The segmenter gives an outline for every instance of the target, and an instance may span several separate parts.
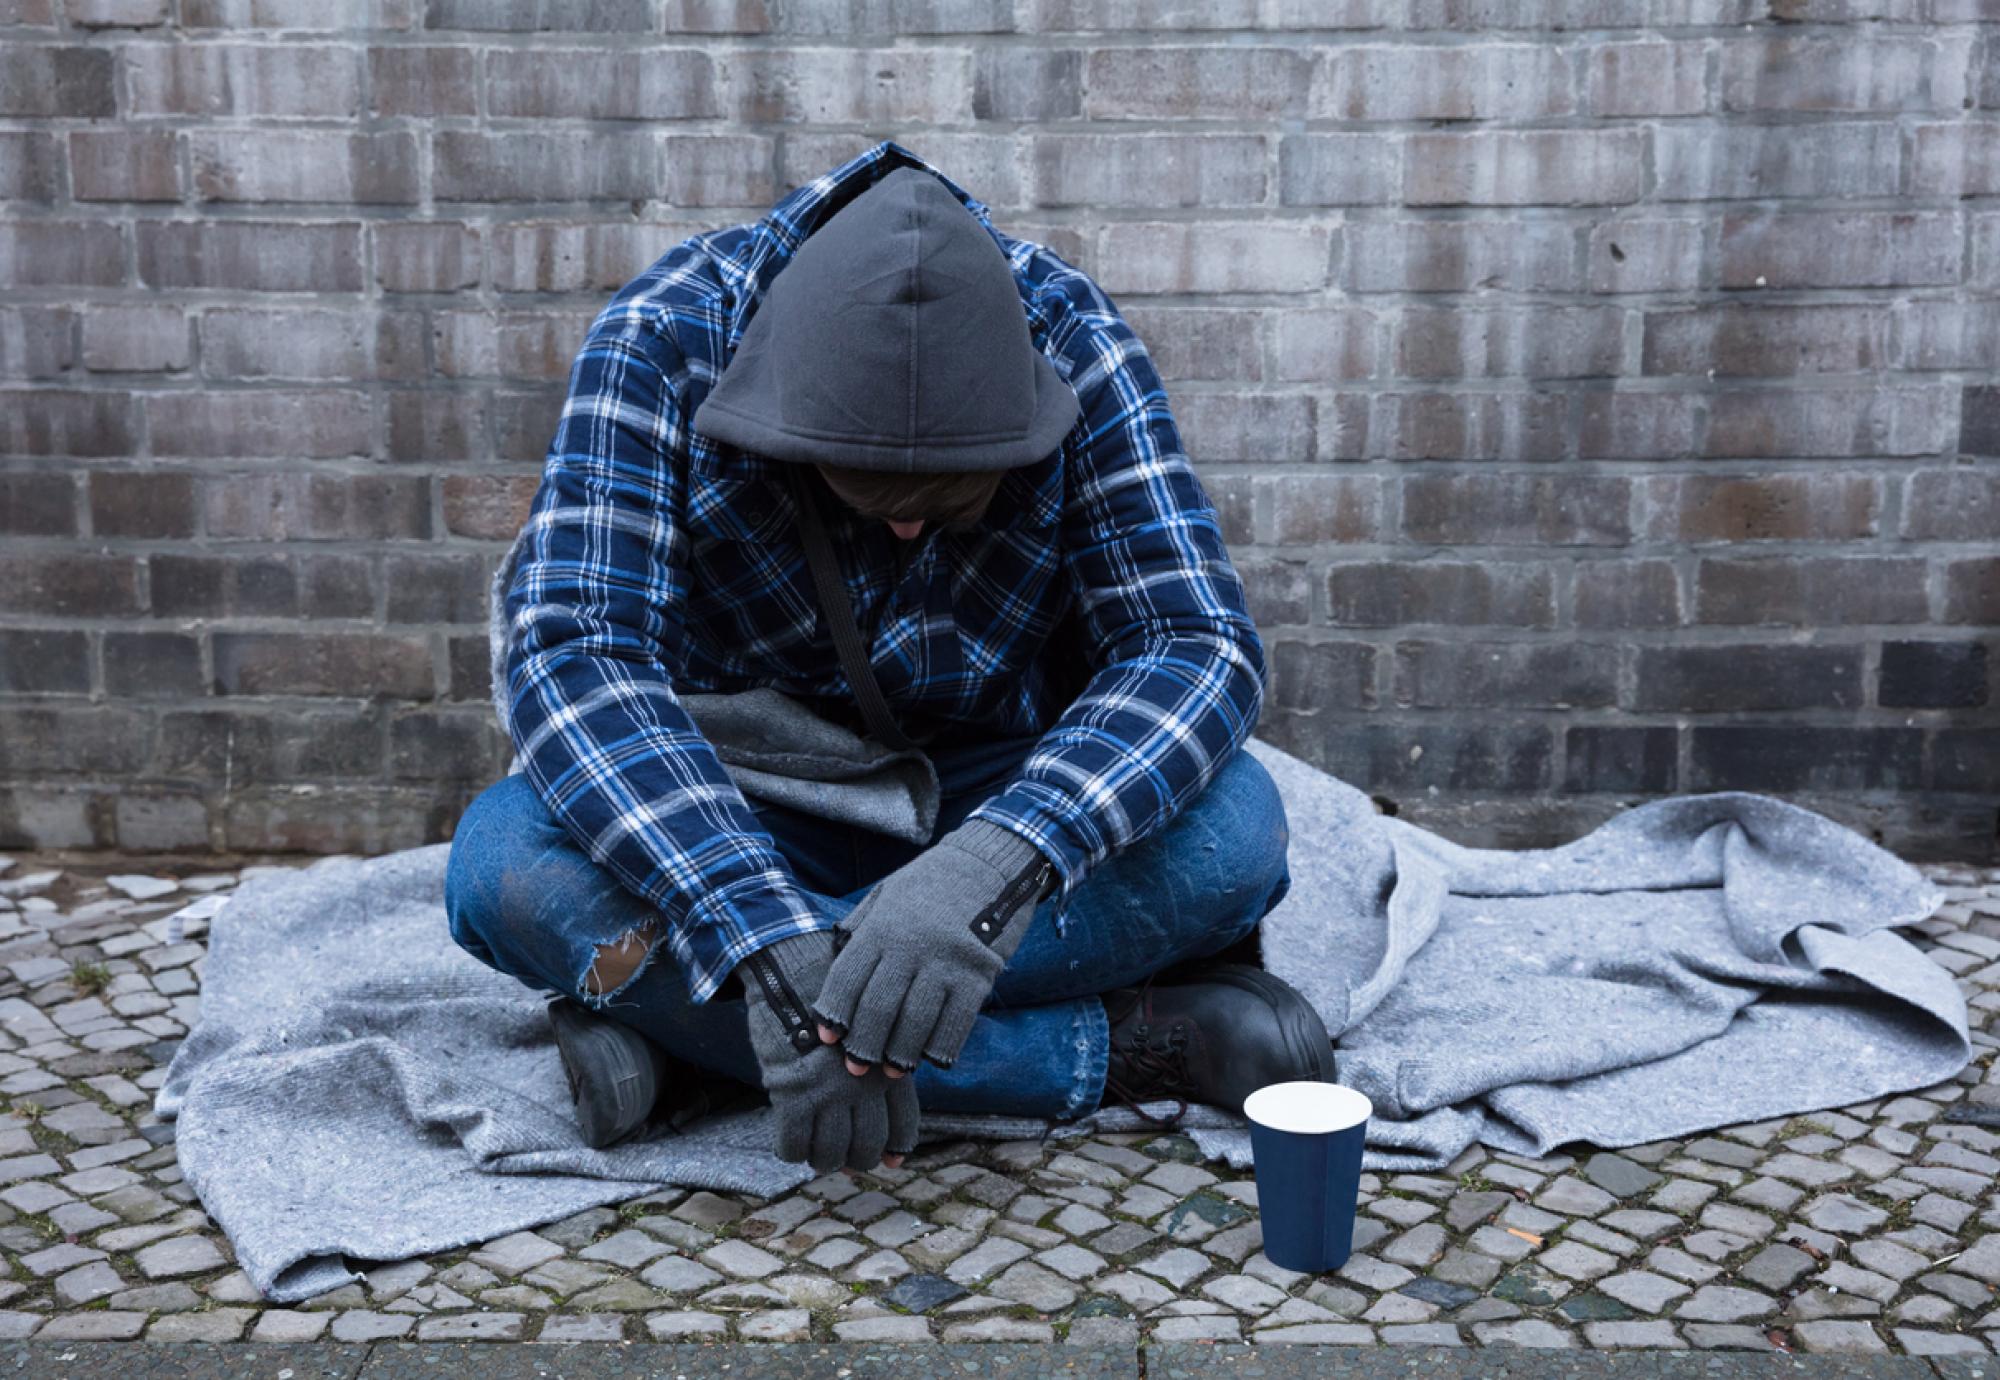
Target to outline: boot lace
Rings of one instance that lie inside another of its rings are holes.
[[[1188,1031],[1185,1022],[1176,1022],[1164,1030],[1157,1030],[1152,1021],[1151,980],[1147,980],[1137,995],[1143,1017],[1129,1032],[1128,1040],[1114,1044],[1106,1071],[1104,1103],[1128,1106],[1142,1121],[1161,1129],[1178,1128],[1190,1106],[1179,1091],[1193,1081],[1188,1066]],[[1174,1097],[1177,1110],[1163,1118],[1144,1109],[1143,1102],[1159,1100],[1162,1093]]]

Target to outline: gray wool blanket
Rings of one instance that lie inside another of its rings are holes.
[[[1827,818],[1764,796],[1730,792],[1642,804],[1561,848],[1515,851],[1470,849],[1376,811],[1364,793],[1254,738],[1247,746],[1278,782],[1291,826],[1292,889],[1264,923],[1265,964],[1307,993],[1336,1036],[1338,1075],[1374,1099],[1366,1164],[1378,1169],[1442,1167],[1473,1143],[1532,1154],[1574,1141],[1614,1147],[1877,1097],[1946,1081],[1971,1057],[1964,1004],[1953,979],[1894,931],[1930,915],[1943,897],[1914,869]],[[176,1053],[156,1100],[158,1115],[175,1120],[183,1172],[265,1298],[295,1302],[352,1281],[361,1267],[475,1243],[671,1185],[776,1195],[809,1176],[770,1155],[766,1111],[741,1112],[600,1151],[577,1139],[541,995],[473,960],[449,939],[442,900],[447,844],[365,859],[339,858],[246,881],[213,916],[200,1022]],[[1068,1136],[1141,1126],[1128,1109],[1062,1125],[995,1118],[927,1118],[925,1136]],[[1235,1116],[1197,1107],[1190,1132],[1206,1155],[1248,1165],[1248,1137]]]

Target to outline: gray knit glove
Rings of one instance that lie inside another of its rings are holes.
[[[816,1172],[827,1173],[842,1167],[865,1171],[877,1167],[886,1154],[906,1154],[915,1149],[920,1114],[913,1079],[892,1079],[879,1067],[858,1078],[847,1071],[839,1048],[820,1042],[807,1005],[825,977],[833,955],[833,933],[822,930],[775,941],[738,964],[746,993],[749,1033],[777,1121],[777,1156],[784,1161],[809,1163]]]
[[[846,1055],[860,1062],[913,1070],[921,1057],[947,1068],[955,1061],[1002,968],[1016,950],[1056,872],[1053,864],[1027,839],[988,820],[970,819],[874,886],[838,926],[844,939],[815,1003],[814,1014],[841,1034]]]

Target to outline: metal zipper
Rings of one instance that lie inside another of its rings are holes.
[[[1039,896],[1054,870],[1053,865],[1046,859],[1038,859],[1027,866],[1006,884],[999,899],[976,914],[971,927],[975,935],[988,946],[996,941],[1001,930],[997,923],[1004,916],[1011,914],[1029,895]]]
[[[767,1001],[782,1024],[788,1027],[788,1040],[802,1058],[818,1047],[819,1043],[806,1018],[805,1008],[786,982],[777,966],[760,951],[746,960],[766,994]]]

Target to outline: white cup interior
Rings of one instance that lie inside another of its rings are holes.
[[[1329,1134],[1347,1130],[1365,1121],[1372,1113],[1372,1102],[1357,1090],[1337,1084],[1314,1081],[1294,1081],[1268,1085],[1251,1093],[1244,1103],[1244,1116],[1273,1130],[1302,1134]]]

